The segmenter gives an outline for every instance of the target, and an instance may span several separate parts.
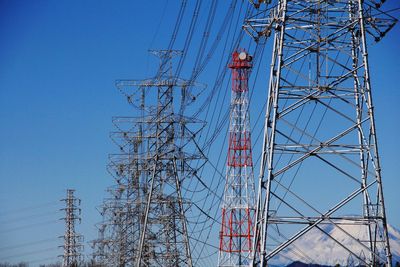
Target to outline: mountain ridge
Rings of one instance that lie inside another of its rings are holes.
[[[312,267],[330,267],[339,265],[342,266],[362,266],[362,262],[338,245],[326,235],[317,229],[313,229],[303,237],[294,242],[294,249],[287,249],[283,251],[271,260],[270,265],[276,267],[280,266],[295,267],[311,266]],[[337,240],[343,245],[354,251],[359,255],[365,258],[367,253],[363,249],[357,242],[351,239],[339,229],[334,227],[327,227],[323,230],[328,230],[329,234]],[[388,225],[389,239],[391,249],[393,266],[398,261],[400,265],[400,230],[391,225]],[[367,237],[366,225],[344,225],[341,227],[359,240],[368,240]]]

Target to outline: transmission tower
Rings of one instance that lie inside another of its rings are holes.
[[[92,241],[93,253],[93,262],[98,266],[129,266],[129,262],[133,260],[130,251],[134,251],[129,242],[130,238],[135,238],[128,235],[129,222],[137,216],[131,216],[129,220],[126,220],[127,210],[129,207],[130,201],[128,201],[125,194],[125,186],[121,183],[108,189],[109,197],[105,199],[100,209],[100,213],[103,217],[103,221],[98,226],[98,233],[99,235],[97,239]]]
[[[264,136],[257,202],[253,248],[253,266],[266,266],[275,262],[301,260],[318,263],[319,258],[313,258],[313,248],[301,247],[301,240],[306,240],[314,233],[322,233],[329,244],[342,252],[345,266],[347,258],[352,258],[355,265],[375,266],[379,264],[392,265],[383,192],[371,87],[371,74],[368,58],[367,41],[379,41],[395,24],[397,20],[379,9],[384,1],[357,0],[275,0],[271,1],[257,1],[258,12],[247,21],[243,28],[259,43],[272,38],[272,59],[265,121]],[[322,250],[320,257],[328,258],[332,250]]]
[[[80,222],[81,220],[80,216],[81,212],[80,206],[81,200],[75,197],[73,189],[67,189],[67,197],[61,201],[65,201],[66,207],[61,210],[65,210],[65,226],[64,243],[63,247],[64,251],[63,256],[63,267],[75,267],[80,265],[82,260],[82,256],[81,252],[83,248],[82,241],[83,243],[83,236],[76,233],[75,228],[75,223],[76,221]]]
[[[91,246],[93,250],[92,257],[92,264],[96,266],[105,266],[106,258],[105,246],[106,246],[105,234],[106,224],[102,223],[98,226],[98,238],[94,240],[91,242]]]
[[[102,211],[105,220],[99,229],[102,237],[95,242],[106,266],[193,266],[192,261],[187,219],[185,213],[191,206],[190,200],[183,197],[183,185],[196,175],[204,160],[204,157],[194,139],[196,135],[205,125],[202,121],[182,115],[186,107],[197,97],[193,90],[202,85],[173,76],[172,61],[174,56],[180,55],[179,51],[164,50],[151,52],[160,58],[160,67],[155,78],[140,81],[132,80],[117,80],[116,85],[139,114],[135,117],[113,117],[113,123],[117,130],[111,133],[111,138],[119,147],[119,153],[111,154],[108,169],[118,184],[110,191],[115,196],[105,201]]]
[[[144,147],[142,143],[143,132],[140,125],[136,130],[136,124],[137,118],[129,117],[114,117],[112,121],[116,130],[110,133],[111,140],[118,146],[120,152],[109,155],[109,163],[106,168],[116,181],[116,185],[109,188],[108,192],[111,196],[105,200],[99,211],[103,217],[103,221],[99,226],[99,237],[92,242],[94,250],[93,259],[96,264],[104,266],[133,266],[136,261],[138,242],[140,235],[140,226],[142,222],[143,214],[143,205],[146,192],[146,185],[141,183],[143,175],[149,171],[149,166],[147,161],[141,158],[143,155]]]
[[[232,91],[230,113],[229,140],[228,149],[226,181],[222,206],[222,219],[220,237],[219,258],[219,262],[218,266],[248,266],[250,259],[253,234],[253,223],[255,207],[255,195],[251,141],[250,117],[249,115],[248,78],[252,66],[251,64],[252,58],[244,51],[240,52],[234,52],[232,55],[232,62],[229,66],[232,71]]]

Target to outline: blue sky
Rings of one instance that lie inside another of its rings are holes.
[[[129,115],[131,111],[125,100],[114,87],[114,79],[145,78],[153,73],[158,63],[146,53],[149,48],[166,48],[180,3],[172,0],[144,1],[2,1],[0,3],[0,173],[0,261],[35,260],[32,265],[54,261],[60,250],[47,250],[61,244],[57,237],[63,235],[62,213],[58,210],[63,207],[59,200],[64,197],[67,188],[75,188],[77,196],[82,198],[83,222],[78,229],[88,242],[96,237],[95,223],[101,220],[96,208],[106,195],[105,188],[113,183],[106,171],[107,154],[116,150],[107,135],[112,129],[111,117],[117,115]],[[389,223],[400,228],[400,214],[398,195],[400,182],[398,173],[400,144],[398,137],[400,126],[399,120],[400,110],[398,102],[400,95],[398,80],[400,72],[400,30],[398,25],[383,41],[370,47],[370,58],[376,115]],[[212,88],[217,64],[213,64],[199,79]],[[183,36],[178,36],[177,47],[183,42]],[[269,61],[269,51],[265,51],[265,62]],[[220,3],[219,11],[227,7]],[[387,3],[389,10],[395,4]],[[188,62],[195,61],[188,55]],[[28,244],[38,242],[34,247]],[[204,22],[204,16],[199,20]]]

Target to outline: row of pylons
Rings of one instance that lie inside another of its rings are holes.
[[[236,49],[227,68],[231,68],[232,80],[225,184],[221,205],[218,254],[218,267],[249,266],[266,266],[275,262],[305,261],[312,262],[317,261],[311,249],[299,246],[299,241],[316,232],[321,233],[332,244],[352,258],[355,265],[372,266],[383,264],[390,266],[392,261],[383,192],[371,87],[371,76],[367,45],[369,41],[380,41],[398,20],[380,10],[381,6],[371,0],[325,1],[316,0],[304,1],[275,0],[254,2],[255,15],[247,19],[242,28],[258,43],[272,41],[272,52],[267,99],[256,104],[265,103],[265,116],[260,155],[260,172],[255,182],[250,117],[249,81],[254,59],[245,49]],[[95,263],[100,266],[197,266],[193,260],[193,245],[187,213],[196,205],[183,191],[188,181],[195,179],[208,182],[198,176],[207,159],[197,143],[197,135],[206,124],[197,118],[185,115],[185,110],[196,101],[195,88],[203,85],[176,77],[172,68],[172,58],[181,53],[174,50],[152,51],[160,60],[160,66],[154,78],[143,80],[118,80],[116,86],[140,115],[133,117],[113,117],[115,130],[109,135],[118,148],[118,153],[111,154],[107,168],[116,181],[99,210],[104,219],[99,225],[99,238],[93,242]]]

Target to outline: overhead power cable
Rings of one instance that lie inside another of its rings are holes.
[[[50,251],[59,250],[59,247],[58,247],[52,246],[54,247],[50,247],[43,249],[42,249],[31,251],[26,252],[22,253],[16,254],[2,258],[3,261],[15,258],[25,257],[26,256],[38,254],[42,254],[42,253]]]
[[[23,216],[15,218],[8,218],[5,220],[0,221],[0,224],[5,224],[14,223],[20,221],[29,221],[34,218],[44,217],[50,215],[54,215],[59,213],[58,209],[57,211],[52,211],[44,213],[36,214],[25,216]]]
[[[59,220],[49,220],[51,221],[47,221],[35,223],[26,225],[20,226],[14,228],[6,229],[1,229],[0,233],[7,233],[19,230],[30,228],[37,226],[41,226],[40,227],[52,224],[54,224],[59,222]]]
[[[44,239],[36,241],[19,244],[10,246],[6,246],[0,247],[0,251],[3,251],[17,249],[24,247],[32,246],[40,244],[47,243],[54,241],[58,241],[60,239],[56,238],[47,238],[49,239]]]
[[[14,209],[0,212],[0,216],[5,216],[6,213],[7,217],[11,214],[35,210],[41,208],[49,207],[50,206],[59,205],[59,202],[57,201],[50,201],[52,202],[47,202],[30,206],[24,207],[18,209]]]

